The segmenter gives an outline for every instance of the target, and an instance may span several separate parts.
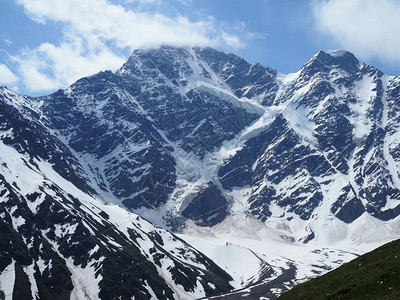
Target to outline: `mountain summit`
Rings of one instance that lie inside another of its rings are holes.
[[[318,52],[297,73],[286,75],[257,63],[251,64],[236,55],[223,53],[210,48],[177,48],[164,46],[156,49],[135,51],[117,72],[105,71],[79,80],[67,88],[43,97],[33,98],[14,94],[4,87],[0,87],[0,207],[2,235],[0,246],[0,284],[5,296],[29,291],[33,298],[81,296],[106,299],[118,296],[171,299],[175,297],[192,298],[216,295],[239,287],[264,280],[277,285],[280,274],[296,274],[293,263],[275,268],[257,255],[258,276],[247,275],[237,280],[210,259],[168,231],[185,232],[185,224],[196,232],[229,232],[242,229],[243,219],[271,233],[276,241],[285,245],[306,244],[318,247],[342,244],[382,243],[399,236],[400,192],[400,117],[399,113],[400,77],[387,76],[375,68],[359,62],[351,52],[340,50]],[[10,280],[17,285],[6,284],[5,274],[14,274]],[[53,282],[59,274],[64,277],[57,286]],[[135,281],[134,285],[117,283]],[[253,236],[256,229],[248,229]]]

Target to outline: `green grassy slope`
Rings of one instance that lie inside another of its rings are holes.
[[[396,240],[378,248],[371,252],[361,256],[354,260],[320,277],[311,280],[297,286],[280,296],[278,299],[283,300],[288,299],[292,300],[297,299],[378,299],[400,299],[400,240]]]

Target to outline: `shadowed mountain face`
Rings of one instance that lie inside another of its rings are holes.
[[[47,123],[65,143],[75,153],[89,171],[89,176],[95,188],[111,194],[129,208],[155,208],[166,203],[176,184],[176,151],[188,152],[199,159],[221,146],[222,142],[231,139],[258,117],[257,113],[243,109],[234,95],[225,94],[227,86],[199,57],[193,50],[167,48],[151,51],[136,51],[122,68],[114,74],[110,72],[104,72],[80,80],[67,89],[43,98],[40,110]]]
[[[327,202],[329,213],[349,224],[365,212],[381,220],[391,220],[400,213],[399,195],[397,120],[398,78],[386,76],[376,69],[361,63],[350,53],[345,51],[320,51],[293,76],[282,76],[275,71],[257,64],[250,64],[235,55],[222,53],[211,49],[163,47],[157,50],[135,51],[124,66],[114,74],[108,71],[80,80],[69,88],[35,101],[42,101],[36,107],[45,123],[78,158],[91,182],[87,183],[95,190],[110,194],[129,208],[145,207],[151,209],[166,205],[177,217],[196,196],[179,197],[183,185],[194,182],[201,191],[210,181],[221,189],[219,193],[224,198],[224,190],[251,185],[252,191],[248,198],[249,211],[264,221],[273,216],[272,207],[277,207],[287,219],[298,217],[304,221],[319,215],[318,208]],[[186,169],[176,164],[183,156],[186,160]],[[194,172],[194,178],[185,178],[180,172]],[[193,215],[204,213],[198,204]],[[217,198],[219,204],[233,200]],[[227,154],[221,151],[224,147],[231,151]],[[203,164],[214,165],[206,169]],[[216,213],[226,215],[226,210]]]
[[[210,208],[227,205],[208,218],[222,221],[228,213],[230,203],[237,201],[228,194],[231,190],[251,186],[251,191],[247,196],[248,210],[263,221],[276,217],[291,220],[296,217],[303,221],[331,216],[349,224],[365,212],[385,222],[400,214],[398,162],[399,158],[398,117],[399,78],[383,75],[379,70],[361,63],[350,53],[345,51],[320,51],[296,73],[286,76],[258,64],[250,64],[235,55],[222,53],[209,48],[182,48],[162,47],[154,50],[136,50],[118,72],[106,71],[80,80],[68,88],[41,98],[23,98],[24,113],[35,121],[27,125],[33,127],[37,120],[47,129],[48,133],[37,133],[43,147],[42,158],[53,164],[56,172],[85,191],[122,204],[130,209],[152,210],[161,208],[161,219],[155,221],[160,224],[168,223],[190,211],[190,216],[202,215]],[[12,124],[14,116],[6,111],[4,117],[8,127],[20,128],[23,124]],[[66,155],[64,162],[49,150],[50,143]],[[204,196],[200,195],[210,184],[216,188],[214,195],[218,195],[215,201],[209,192]],[[41,149],[32,146],[27,155],[37,156]],[[200,223],[208,225],[203,218]]]
[[[397,131],[399,125],[397,109],[399,96],[399,78],[386,76],[376,69],[361,63],[349,52],[321,52],[315,56],[297,73],[289,78],[284,77],[270,108],[274,108],[276,114],[261,133],[247,140],[242,148],[225,162],[219,170],[220,179],[241,171],[244,165],[251,169],[241,180],[228,181],[223,185],[226,190],[251,184],[252,190],[249,200],[250,210],[262,220],[266,220],[279,210],[282,217],[290,219],[298,217],[303,220],[318,219],[322,214],[335,216],[346,223],[351,223],[365,212],[379,219],[387,221],[397,216],[399,212],[398,142]],[[321,213],[321,206],[327,211]]]
[[[295,74],[283,75],[259,64],[251,64],[232,54],[227,54],[208,48],[184,48],[163,47],[153,50],[137,50],[117,72],[105,71],[78,81],[68,88],[47,96],[36,98],[15,95],[4,87],[0,87],[0,202],[2,229],[12,238],[10,244],[3,243],[0,269],[15,268],[16,279],[31,291],[53,295],[88,293],[106,299],[115,295],[137,296],[141,293],[171,298],[180,295],[198,297],[230,291],[229,276],[206,257],[164,230],[159,229],[139,218],[137,222],[129,221],[121,230],[119,220],[130,220],[134,215],[125,210],[139,213],[155,224],[168,228],[179,228],[186,219],[193,219],[200,226],[214,226],[229,218],[235,205],[240,202],[243,215],[250,214],[273,227],[286,228],[288,240],[306,243],[323,239],[332,242],[345,238],[347,226],[367,216],[392,230],[391,224],[400,213],[400,134],[400,78],[383,75],[379,70],[358,61],[351,53],[344,51],[320,51]],[[122,285],[115,289],[108,286],[107,277],[115,271],[123,273],[126,264],[138,264],[139,271],[130,270],[128,278],[149,271],[149,278],[141,280],[136,289]],[[92,290],[86,288],[88,282],[79,281],[73,270],[78,267],[92,272],[91,278],[99,283]],[[51,278],[57,274],[56,265],[66,277],[57,292],[49,289]],[[115,256],[121,266],[114,265],[110,259]],[[17,292],[11,288],[4,294]]]

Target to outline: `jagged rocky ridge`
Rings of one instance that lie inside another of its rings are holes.
[[[272,217],[285,218],[289,221],[297,217],[308,222],[319,219],[337,218],[346,223],[351,223],[365,213],[384,221],[394,220],[399,214],[399,195],[398,151],[399,147],[398,132],[399,78],[386,76],[377,69],[359,62],[351,53],[343,51],[327,52],[321,51],[288,81],[284,81],[271,106],[277,108],[275,117],[260,134],[246,141],[244,147],[226,161],[219,171],[220,178],[234,174],[246,166],[249,170],[242,180],[230,181],[223,185],[226,190],[250,184],[252,189],[248,202],[250,211],[258,217],[265,221]],[[310,226],[305,241],[314,238],[316,229]],[[324,206],[325,212],[320,210]]]
[[[11,243],[2,244],[2,274],[14,268],[17,280],[34,295],[98,295],[104,299],[118,295],[152,297],[198,297],[230,291],[229,276],[206,257],[172,235],[110,203],[119,204],[163,227],[178,230],[189,217],[201,226],[212,226],[226,221],[234,210],[236,214],[251,214],[269,226],[283,231],[282,239],[291,242],[336,242],[347,238],[358,239],[346,231],[347,226],[370,216],[388,231],[382,236],[367,236],[372,240],[389,240],[400,233],[397,223],[399,212],[399,106],[400,81],[398,77],[386,76],[376,69],[360,62],[347,51],[320,51],[295,74],[285,75],[259,64],[251,64],[232,54],[225,54],[209,48],[184,48],[162,47],[154,50],[136,50],[118,72],[105,71],[78,81],[66,89],[38,98],[18,96],[2,87],[0,92],[1,182],[1,222],[6,237],[12,236]],[[120,285],[114,288],[114,283],[140,277],[142,271],[150,275],[133,286]],[[52,289],[51,279],[59,273],[66,275],[59,289]],[[108,276],[135,264],[139,265],[111,279],[111,284],[106,282]],[[91,273],[94,284],[89,288],[79,272]],[[244,203],[240,212],[235,209],[237,203]],[[3,288],[6,294],[18,292],[11,289]],[[121,219],[130,221],[120,228]]]

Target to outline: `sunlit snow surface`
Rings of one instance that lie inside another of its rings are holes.
[[[382,241],[389,241],[397,237],[393,232],[388,230],[387,225],[366,214],[350,226],[334,224],[327,225],[337,236],[346,237],[339,242],[328,243],[324,242],[312,242],[305,244],[295,242],[288,227],[276,225],[279,229],[273,228],[249,215],[237,214],[229,217],[221,223],[211,228],[196,226],[193,222],[189,221],[185,230],[178,236],[205,254],[231,275],[234,280],[231,284],[237,289],[264,285],[270,289],[272,294],[278,295],[292,286],[325,273],[353,259],[382,245]],[[400,224],[400,219],[392,223],[393,231],[397,231]]]

